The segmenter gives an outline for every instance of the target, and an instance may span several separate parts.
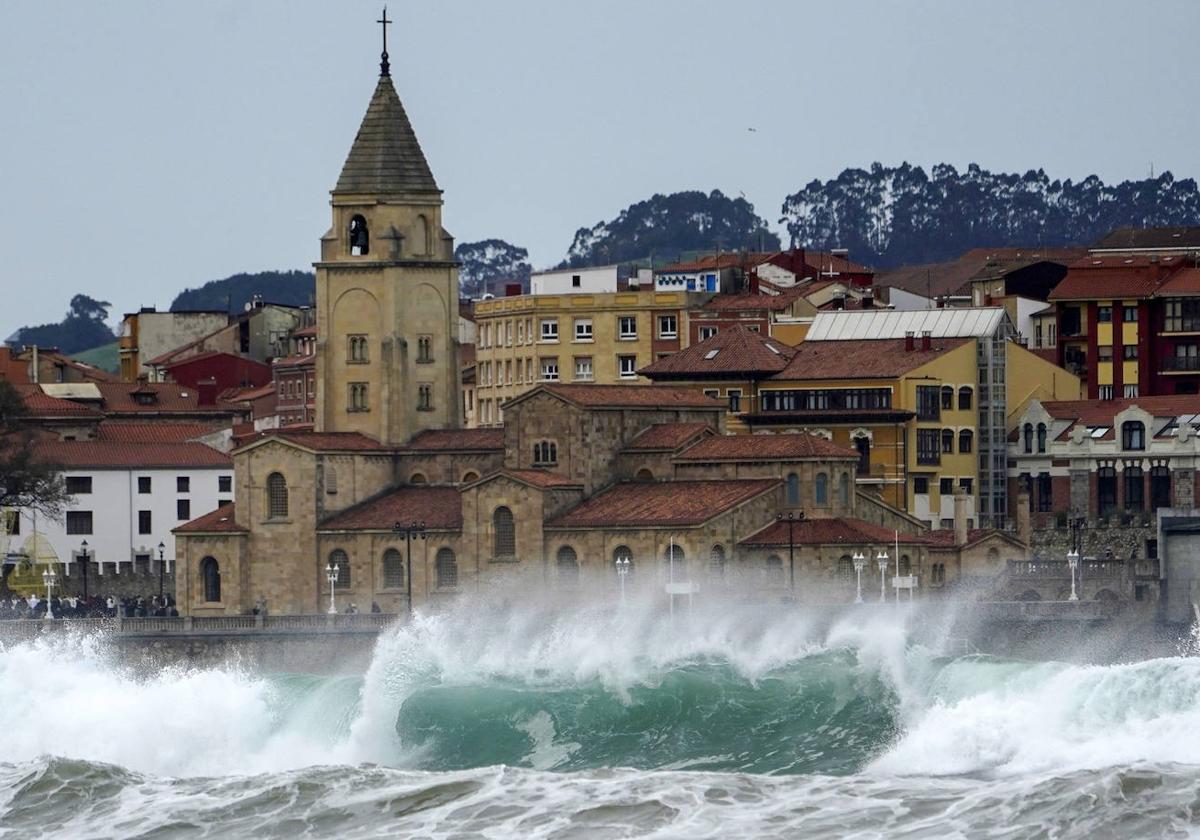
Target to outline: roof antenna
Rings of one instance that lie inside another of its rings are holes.
[[[381,25],[383,40],[383,48],[381,56],[380,69],[380,77],[390,77],[390,70],[389,57],[387,49],[387,25],[394,22],[387,19],[386,10],[386,5],[383,10],[382,18],[376,21]]]

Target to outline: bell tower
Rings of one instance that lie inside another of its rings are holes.
[[[316,431],[360,432],[389,445],[403,444],[421,430],[461,426],[460,368],[457,354],[458,270],[452,237],[441,226],[443,198],[392,82],[387,49],[386,8],[382,19],[383,41],[379,80],[331,197],[332,227],[321,239],[321,259],[316,264],[317,348]]]

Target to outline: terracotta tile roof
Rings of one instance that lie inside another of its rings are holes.
[[[854,450],[834,443],[821,436],[804,433],[753,435],[718,435],[705,438],[679,455],[676,460],[694,462],[727,461],[777,461],[801,459],[824,459],[857,460],[859,454]]]
[[[638,372],[652,379],[661,379],[766,374],[781,371],[795,354],[795,349],[779,341],[748,330],[741,324],[719,331],[708,339],[650,364]]]
[[[504,428],[481,428],[479,429],[452,429],[423,431],[410,440],[402,449],[409,451],[491,451],[504,450]]]
[[[836,379],[865,379],[897,377],[932,361],[972,340],[968,338],[933,338],[930,350],[922,350],[919,336],[915,342],[915,350],[905,350],[905,338],[820,341],[806,341],[797,346],[795,354],[786,368],[771,377],[772,380],[789,381]]]
[[[311,424],[299,424],[294,426],[262,431],[250,436],[243,436],[236,439],[236,443],[240,447],[252,444],[270,438],[279,438],[308,449],[326,452],[345,452],[394,451],[377,441],[359,433],[347,432],[316,432],[311,430]]]
[[[171,443],[191,441],[223,430],[221,428],[202,423],[140,422],[106,421],[98,426],[97,440],[124,443]]]
[[[299,354],[278,358],[273,361],[273,365],[277,367],[315,367],[315,354],[311,353],[307,354]]]
[[[1152,259],[1146,256],[1103,255],[1086,257],[1072,264],[1064,278],[1050,293],[1047,300],[1087,300],[1121,298],[1148,298],[1153,296],[1165,279],[1183,263],[1182,257],[1165,256]]]
[[[1166,395],[1117,400],[1044,401],[1040,405],[1056,420],[1071,421],[1071,425],[1058,437],[1065,440],[1074,424],[1092,427],[1113,426],[1117,414],[1133,406],[1137,406],[1155,418],[1170,418],[1200,413],[1200,395]],[[1113,436],[1110,429],[1109,437]]]
[[[858,547],[872,545],[892,545],[897,539],[895,530],[854,518],[806,519],[795,522],[792,526],[793,545],[845,545],[849,547]],[[785,521],[775,521],[739,543],[744,547],[780,547],[786,549],[789,545],[789,524]],[[928,545],[927,535],[917,536],[900,533],[898,539],[901,545]]]
[[[110,383],[98,382],[97,386],[101,394],[105,413],[190,413],[207,412],[229,414],[230,408],[219,405],[199,405],[199,393],[196,388],[170,383]],[[147,404],[138,403],[135,394],[153,394],[154,401]]]
[[[277,386],[273,383],[269,383],[255,388],[250,388],[234,391],[223,396],[223,399],[227,402],[247,402],[252,401],[277,394]]]
[[[953,529],[942,528],[930,531],[924,535],[925,541],[932,546],[947,548],[954,547],[955,533]],[[968,529],[966,546],[971,546],[991,536],[1000,536],[1009,541],[1017,541],[1015,536],[997,529],[976,529]]]
[[[1173,249],[1186,250],[1200,249],[1200,226],[1183,226],[1179,227],[1134,228],[1119,228],[1109,233],[1091,247],[1093,251],[1114,250],[1135,250],[1146,249],[1169,250]]]
[[[484,481],[497,476],[502,476],[543,489],[565,487],[579,487],[580,483],[561,475],[544,470],[534,469],[504,469],[485,477]]]
[[[750,480],[717,480],[619,483],[586,500],[582,504],[546,523],[546,528],[594,528],[617,527],[692,526],[701,524],[753,498],[776,488],[781,482],[776,479],[754,479]]]
[[[725,409],[725,403],[702,394],[698,389],[659,385],[634,385],[543,384],[510,401],[515,403],[537,393],[544,391],[576,405],[592,408],[643,408],[656,409],[692,408]]]
[[[955,294],[969,294],[971,278],[990,267],[1002,266],[1006,264],[1027,264],[1031,261],[1051,261],[1067,264],[1078,259],[1083,251],[1077,248],[976,248],[968,251],[956,259],[938,263],[902,267],[877,274],[874,281],[877,287],[897,288],[922,296],[931,295],[936,297]]]
[[[795,300],[813,291],[805,284],[785,288],[777,294],[755,294],[751,293],[721,294],[716,295],[703,305],[703,309],[709,311],[735,311],[739,312],[760,311],[781,311],[790,307]]]
[[[134,442],[103,440],[72,441],[43,439],[36,443],[34,449],[39,459],[62,467],[75,469],[89,467],[105,469],[180,468],[231,468],[233,463],[228,455],[201,443],[187,442]]]
[[[36,417],[58,417],[62,416],[83,417],[99,417],[103,414],[93,407],[74,401],[52,397],[44,393],[39,385],[33,384],[18,384],[14,386],[20,395],[31,416]]]
[[[713,426],[703,423],[667,423],[651,425],[641,432],[623,448],[627,451],[643,451],[664,450],[673,451],[703,435],[714,433]]]
[[[453,487],[420,486],[398,488],[335,515],[318,525],[319,531],[344,530],[390,530],[395,523],[423,523],[427,529],[456,531],[462,528],[462,505],[459,490]]]
[[[173,529],[173,533],[243,533],[248,530],[236,521],[235,514],[235,502],[220,506],[215,510]]]
[[[689,273],[706,270],[713,270],[717,268],[738,267],[748,269],[768,261],[777,252],[750,252],[746,253],[725,253],[718,255],[710,255],[689,261],[672,264],[656,269],[654,274]]]
[[[839,274],[856,273],[872,273],[872,269],[864,265],[852,261],[841,255],[818,251],[810,251],[806,249],[804,253],[804,261],[807,266],[819,272],[827,272],[831,271]]]
[[[1170,276],[1158,289],[1158,296],[1168,297],[1182,295],[1200,295],[1200,268],[1194,267],[1184,267]]]

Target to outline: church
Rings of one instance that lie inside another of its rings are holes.
[[[701,594],[732,585],[765,598],[820,602],[853,601],[857,582],[854,558],[888,556],[888,575],[928,594],[972,581],[988,586],[1000,580],[1007,563],[1025,558],[1025,542],[1002,532],[968,530],[965,511],[952,532],[928,532],[922,522],[855,487],[856,452],[813,434],[727,435],[724,404],[690,387],[544,383],[506,404],[504,428],[464,429],[457,334],[458,278],[453,239],[442,226],[443,197],[391,79],[385,41],[378,82],[331,195],[332,225],[321,239],[316,272],[316,411],[313,423],[238,438],[233,454],[235,500],[177,528],[177,602],[182,615],[241,615],[263,606],[273,614],[311,614],[350,607],[400,613],[512,580],[529,587],[626,584]]]

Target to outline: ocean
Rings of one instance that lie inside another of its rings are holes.
[[[466,602],[383,632],[365,675],[258,674],[234,661],[220,668],[147,670],[118,660],[103,635],[58,633],[33,641],[0,645],[0,837],[143,838],[428,838],[1053,837],[1182,837],[1200,834],[1200,659],[1186,646],[1174,657],[1091,665],[1063,651],[1060,660],[1025,661],[973,653],[947,622],[914,605],[851,609],[835,620],[807,621],[803,608],[724,604],[669,616],[647,604],[601,605],[591,601],[519,606]]]

